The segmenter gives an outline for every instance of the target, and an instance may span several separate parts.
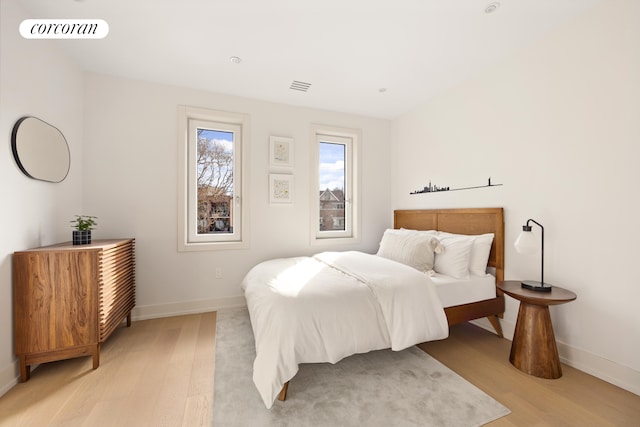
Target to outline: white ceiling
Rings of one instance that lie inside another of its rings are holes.
[[[484,13],[491,0],[19,0],[31,18],[81,18],[104,19],[109,25],[109,35],[101,40],[57,40],[86,70],[270,101],[392,119],[424,102],[430,97],[469,78],[497,61],[592,7],[602,0],[499,0],[500,6],[493,14]],[[307,92],[291,90],[290,85],[295,80],[312,84]],[[230,61],[232,55],[243,60],[237,64]]]

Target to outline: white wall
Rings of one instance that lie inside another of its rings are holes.
[[[505,207],[506,279],[539,279],[539,257],[517,255],[512,244],[528,217],[545,225],[545,281],[573,290],[578,296],[577,300],[551,309],[561,357],[570,364],[640,394],[640,312],[637,308],[640,293],[636,267],[640,254],[637,243],[640,239],[638,187],[640,180],[640,3],[634,0],[610,0],[564,26],[477,77],[395,120],[392,125],[392,191],[394,208],[422,208],[500,206]],[[408,195],[431,180],[436,185],[454,187],[486,184],[488,176],[502,187],[433,194]],[[518,304],[507,296],[506,333],[513,332]]]
[[[2,205],[0,214],[0,395],[15,383],[18,375],[13,337],[12,255],[14,251],[70,240],[71,236],[70,221],[74,214],[81,212],[82,203],[83,73],[63,55],[52,42],[44,40],[25,40],[18,33],[19,22],[27,18],[16,0],[2,0],[0,8],[0,133],[2,140],[0,147],[0,198]],[[33,180],[22,174],[13,159],[11,148],[11,131],[16,120],[25,115],[35,116],[56,126],[66,137],[71,153],[71,167],[68,177],[62,183],[56,184]]]
[[[84,191],[85,213],[98,216],[99,227],[94,233],[96,238],[119,237],[135,237],[137,264],[137,306],[133,317],[142,318],[208,310],[228,305],[245,304],[239,284],[251,266],[268,258],[309,254],[324,250],[358,249],[372,252],[376,250],[382,232],[389,224],[390,186],[389,139],[390,121],[276,104],[96,74],[86,74],[85,79],[85,129],[86,139],[84,163],[86,174]],[[250,249],[202,252],[177,252],[177,157],[179,141],[177,135],[177,108],[182,105],[249,114],[251,122],[248,165],[249,191]],[[319,247],[309,245],[310,198],[310,131],[312,123],[362,129],[362,190],[363,214],[361,243],[349,246]],[[268,155],[270,135],[291,137],[295,140],[294,183],[294,203],[290,206],[270,206],[268,202]],[[214,279],[214,270],[222,268],[223,279]]]

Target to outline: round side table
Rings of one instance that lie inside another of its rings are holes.
[[[577,295],[569,290],[553,285],[551,292],[539,292],[521,288],[521,281],[505,281],[498,283],[498,288],[508,295],[520,301],[520,305],[509,360],[518,369],[528,374],[542,378],[553,379],[560,378],[562,373],[554,334],[549,310],[549,306],[566,303],[576,299]]]

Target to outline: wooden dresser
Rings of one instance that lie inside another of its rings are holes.
[[[135,239],[114,239],[110,240],[96,240],[91,244],[73,246],[71,242],[27,250],[14,252],[14,313],[16,354],[20,361],[20,374],[22,382],[29,380],[31,365],[82,356],[93,356],[93,369],[98,368],[100,346],[125,319],[129,327],[131,323],[131,311],[135,305]]]

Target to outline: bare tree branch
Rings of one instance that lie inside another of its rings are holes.
[[[203,136],[205,129],[198,129],[197,153],[196,154],[199,228],[199,232],[207,232],[209,228],[211,220],[209,213],[211,207],[211,203],[217,199],[233,196],[233,151],[226,148],[224,142],[213,139],[209,139]]]

